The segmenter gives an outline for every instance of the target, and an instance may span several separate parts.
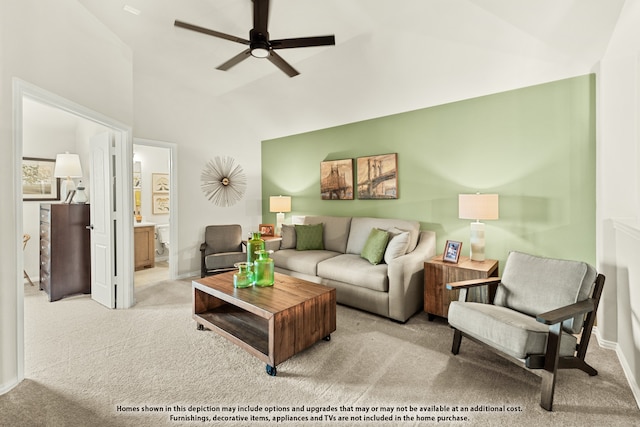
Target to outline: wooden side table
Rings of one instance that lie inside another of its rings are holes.
[[[438,255],[424,263],[424,311],[428,313],[429,320],[433,320],[434,315],[447,318],[450,301],[458,300],[459,290],[451,291],[446,289],[446,283],[459,281],[492,277],[497,277],[499,270],[498,268],[499,264],[497,260],[487,259],[484,261],[471,261],[469,257],[460,256],[458,263],[443,262],[442,255]],[[488,291],[492,297],[495,293],[496,286],[492,286]]]

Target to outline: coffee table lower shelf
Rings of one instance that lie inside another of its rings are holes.
[[[268,320],[229,304],[225,304],[213,310],[194,315],[194,319],[198,322],[199,329],[207,328],[221,335],[234,342],[267,363],[269,363],[269,339]]]
[[[267,364],[266,372],[274,377],[277,373],[276,365],[323,339],[329,342],[331,333],[336,330],[336,292],[334,288],[327,287],[276,273],[276,284],[272,287],[235,289],[232,283],[233,272],[193,281],[193,316],[199,330],[208,329],[224,337]]]

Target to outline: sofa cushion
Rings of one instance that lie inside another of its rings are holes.
[[[383,259],[389,238],[389,232],[375,228],[373,228],[370,233],[362,252],[361,257],[368,260],[371,264],[376,265],[380,263]]]
[[[533,316],[587,299],[590,295],[596,276],[595,268],[583,262],[544,258],[518,252],[511,252],[507,259],[500,284],[497,290],[494,304],[510,308]],[[563,326],[574,333],[579,333],[582,327],[583,316],[581,315],[569,321],[564,322]]]
[[[376,291],[387,292],[389,287],[386,264],[371,265],[368,261],[358,255],[352,254],[342,254],[320,262],[317,267],[317,275],[323,278],[346,283],[356,286],[371,289]]]
[[[378,228],[387,231],[395,227],[409,232],[409,246],[406,252],[412,252],[415,248],[417,244],[420,232],[420,223],[417,221],[360,217],[352,218],[346,250],[346,253],[353,254],[361,254],[369,234],[372,228]]]
[[[389,264],[392,260],[405,254],[406,254],[409,244],[409,232],[400,230],[394,227],[389,232],[390,239],[388,243],[385,251],[384,258],[385,263]]]
[[[295,225],[296,237],[296,248],[298,251],[313,250],[324,250],[323,239],[323,223],[319,224],[309,225]]]
[[[343,253],[345,253],[348,240],[351,221],[351,217],[321,216],[305,216],[304,220],[304,224],[314,224],[323,223],[323,243],[326,250]]]
[[[544,354],[546,349],[549,326],[539,322],[535,318],[508,308],[489,304],[453,301],[450,305],[448,313],[448,320],[450,325],[483,342],[487,343],[516,358],[522,359],[532,354]],[[560,341],[560,356],[570,356],[574,355],[577,340],[575,336],[564,332]]]
[[[296,236],[295,229],[294,225],[282,224],[281,236],[280,249],[295,249],[297,241],[296,240]]]
[[[322,261],[336,256],[341,254],[335,252],[322,250],[316,250],[298,251],[294,249],[286,249],[273,252],[270,257],[274,260],[274,265],[279,268],[306,274],[312,276],[317,276],[317,265]]]

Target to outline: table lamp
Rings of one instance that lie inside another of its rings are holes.
[[[291,196],[270,196],[270,212],[277,212],[276,219],[276,226],[275,235],[281,235],[281,229],[285,219],[285,212],[291,212]]]
[[[485,261],[485,225],[479,220],[497,220],[499,217],[499,209],[498,194],[459,194],[459,219],[471,219],[475,220],[470,227],[470,258],[474,261]]]
[[[59,178],[66,178],[61,184],[61,200],[66,200],[67,194],[76,189],[75,183],[71,178],[81,178],[83,175],[79,155],[67,152],[63,154],[57,154],[54,172],[54,177]]]

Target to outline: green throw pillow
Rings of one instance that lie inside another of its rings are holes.
[[[373,228],[370,233],[361,254],[361,257],[367,259],[371,264],[376,265],[380,263],[385,253],[385,251],[389,238],[389,232],[375,228]]]
[[[323,223],[318,224],[308,225],[295,225],[296,239],[296,249],[300,251],[305,250],[324,250],[323,239]]]

